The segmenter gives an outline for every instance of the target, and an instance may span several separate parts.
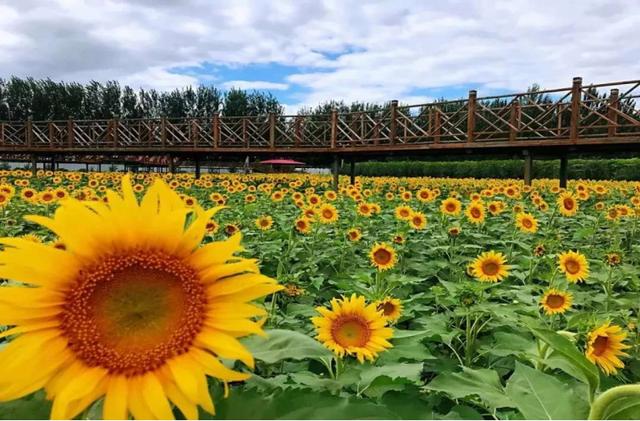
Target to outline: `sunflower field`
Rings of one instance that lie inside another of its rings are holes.
[[[520,180],[359,177],[353,186],[343,177],[336,189],[327,175],[207,174],[196,180],[192,174],[56,172],[0,171],[0,419],[32,418],[129,419],[640,419],[640,223],[640,183],[619,181],[573,181],[563,190],[556,180],[537,180],[527,187]]]

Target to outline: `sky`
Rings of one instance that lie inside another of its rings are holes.
[[[16,76],[80,82],[115,80],[130,86],[166,90],[200,84],[272,91],[290,112],[330,100],[381,102],[396,99],[406,103],[424,103],[440,97],[454,99],[466,96],[469,89],[477,89],[480,96],[523,91],[534,82],[546,88],[569,87],[573,76],[582,76],[585,84],[640,78],[640,0],[499,0],[457,1],[435,0],[408,1],[308,0],[277,1],[135,0],[116,1],[94,0],[0,0],[0,77]]]

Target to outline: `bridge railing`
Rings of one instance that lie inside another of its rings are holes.
[[[100,151],[105,149],[142,150],[237,150],[301,149],[360,149],[422,144],[444,144],[483,142],[514,142],[529,140],[575,142],[580,139],[640,137],[640,80],[584,85],[580,78],[575,78],[570,88],[531,91],[524,93],[478,97],[476,91],[470,91],[468,98],[413,105],[400,105],[394,100],[389,106],[373,111],[311,115],[224,116],[217,113],[210,117],[182,118],[119,119],[0,122],[0,148],[7,150],[44,150],[71,149]]]

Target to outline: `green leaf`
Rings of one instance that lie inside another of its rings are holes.
[[[301,333],[288,330],[275,329],[271,330],[266,330],[267,337],[253,336],[243,340],[243,344],[250,350],[256,360],[260,360],[265,362],[271,364],[287,359],[303,360],[308,358],[313,359],[325,359],[330,358],[334,355],[321,344],[312,338]]]
[[[636,397],[622,397],[624,398],[617,399],[608,404],[602,415],[601,419],[606,420],[635,420],[640,419],[640,400]]]
[[[479,396],[486,406],[491,408],[514,407],[513,403],[505,396],[504,390],[497,372],[487,369],[472,369],[467,367],[463,367],[463,371],[458,373],[444,373],[439,375],[426,386],[429,389],[444,392],[456,399],[474,395]]]
[[[529,326],[533,334],[538,338],[546,343],[571,364],[581,374],[577,378],[582,381],[586,382],[589,386],[590,392],[593,397],[599,386],[600,378],[597,367],[588,360],[576,347],[569,339],[550,330],[544,328]],[[574,373],[567,373],[573,376]]]
[[[51,408],[51,403],[44,398],[44,395],[41,391],[33,395],[13,401],[0,403],[0,419],[4,420],[9,419],[49,419]]]
[[[588,403],[580,398],[570,387],[553,376],[543,373],[516,361],[516,369],[507,383],[506,394],[517,407],[526,419],[585,419],[589,410]]]

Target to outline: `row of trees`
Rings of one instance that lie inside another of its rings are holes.
[[[271,93],[255,91],[250,92],[234,88],[225,92],[211,86],[188,87],[165,92],[159,92],[153,89],[141,89],[137,91],[128,86],[123,87],[116,81],[101,83],[94,81],[87,84],[56,82],[50,79],[40,80],[29,78],[24,79],[13,77],[6,80],[0,79],[0,120],[25,120],[30,117],[36,120],[60,120],[72,117],[78,119],[136,118],[177,117],[196,117],[211,116],[214,112],[219,111],[226,115],[263,115],[271,112],[279,114],[283,113],[283,107]]]

